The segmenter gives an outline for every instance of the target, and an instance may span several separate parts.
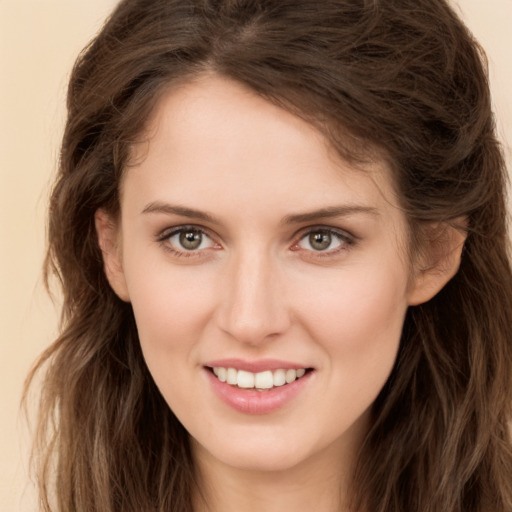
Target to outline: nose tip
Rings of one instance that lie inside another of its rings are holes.
[[[290,324],[290,320],[285,301],[285,294],[275,271],[268,265],[264,265],[260,262],[251,265],[246,263],[242,265],[238,265],[223,288],[224,290],[218,318],[219,325],[221,329],[239,342],[255,346],[276,338],[287,330]]]

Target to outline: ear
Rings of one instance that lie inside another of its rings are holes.
[[[452,223],[438,223],[427,226],[426,235],[421,252],[414,265],[414,269],[408,296],[409,305],[418,305],[426,302],[435,296],[457,272],[459,268],[464,244],[467,234],[466,228],[467,224],[466,219],[459,218]]]
[[[99,247],[102,253],[105,274],[112,288],[121,300],[128,302],[130,301],[122,265],[121,252],[119,242],[119,228],[117,220],[115,219],[103,209],[98,209],[95,214],[95,226],[98,238]]]

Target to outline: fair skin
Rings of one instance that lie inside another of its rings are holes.
[[[424,272],[419,262],[411,263],[407,256],[406,218],[397,205],[389,168],[378,160],[360,170],[341,160],[314,127],[231,81],[209,74],[166,94],[159,102],[122,181],[120,219],[113,219],[103,209],[97,212],[96,225],[110,283],[121,299],[132,303],[146,364],[166,401],[188,431],[207,507],[197,498],[197,510],[221,511],[345,510],[344,500],[357,453],[368,427],[370,407],[389,376],[396,357],[406,308],[430,299],[456,271],[459,251],[451,251],[441,266]],[[261,373],[271,382],[251,388],[244,379]],[[300,370],[289,383],[278,382],[289,369]],[[239,384],[221,382],[228,367]]]

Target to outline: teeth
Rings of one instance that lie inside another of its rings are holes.
[[[269,389],[273,387],[273,375],[271,371],[266,371],[255,374],[254,383],[254,387],[261,389]]]
[[[227,371],[226,369],[222,367],[217,367],[219,368],[214,368],[214,373],[218,378],[221,382],[226,382],[227,375]]]
[[[255,376],[253,373],[245,371],[240,370],[239,372],[238,370],[237,381],[238,387],[243,388],[254,388]]]
[[[263,390],[288,384],[303,376],[306,372],[305,368],[295,369],[278,369],[274,371],[269,370],[257,373],[250,372],[233,368],[214,367],[213,372],[221,382],[226,382],[231,385],[237,386],[243,389],[254,389]]]
[[[296,378],[297,377],[296,370],[292,369],[288,369],[286,372],[286,377],[285,375],[286,383],[290,383],[294,381]]]
[[[285,384],[286,384],[286,371],[282,369],[279,369],[273,372],[273,385],[276,386],[281,386]]]
[[[228,368],[227,371],[227,377],[226,382],[231,385],[237,385],[237,375],[238,371],[233,368]]]

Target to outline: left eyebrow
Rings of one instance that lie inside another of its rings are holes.
[[[375,216],[379,215],[378,209],[371,207],[356,205],[344,205],[342,206],[335,206],[323,208],[309,212],[288,215],[283,218],[282,223],[286,225],[291,224],[296,224],[315,221],[337,217],[344,217],[359,214],[365,214]]]

